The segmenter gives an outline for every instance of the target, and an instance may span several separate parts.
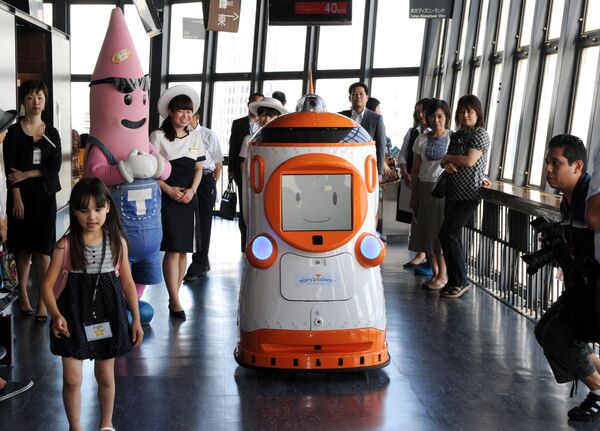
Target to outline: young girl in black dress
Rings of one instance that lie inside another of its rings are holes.
[[[80,415],[82,372],[82,360],[95,359],[95,374],[99,389],[98,394],[101,413],[100,430],[112,430],[112,417],[115,395],[114,358],[125,354],[142,343],[143,336],[136,292],[128,261],[128,249],[119,218],[107,187],[98,178],[84,178],[75,185],[70,196],[70,229],[55,246],[48,271],[42,285],[43,298],[52,319],[50,330],[51,352],[62,357],[63,369],[63,400],[71,430],[81,430]],[[130,310],[133,318],[130,329],[127,317],[127,306]],[[59,278],[67,276],[63,289]]]

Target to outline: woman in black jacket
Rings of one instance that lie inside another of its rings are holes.
[[[40,282],[48,267],[55,240],[56,218],[57,207],[56,194],[61,188],[58,176],[62,161],[60,136],[56,129],[42,120],[42,114],[48,99],[48,89],[43,81],[29,80],[22,83],[19,89],[19,97],[24,114],[17,123],[10,127],[4,143],[4,163],[8,186],[7,206],[8,226],[8,235],[7,240],[9,249],[14,252],[16,257],[20,303],[20,314],[31,317],[34,313],[28,297],[27,288],[32,254],[35,255]],[[37,321],[45,321],[47,313],[45,306],[40,298],[37,305],[36,317]]]

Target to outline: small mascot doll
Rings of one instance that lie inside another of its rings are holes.
[[[160,248],[162,236],[160,191],[157,181],[167,179],[171,172],[171,166],[148,141],[149,93],[150,78],[144,74],[121,9],[116,7],[112,12],[106,35],[90,83],[90,134],[87,141],[84,176],[100,178],[109,186],[130,244],[129,257],[133,278],[137,286],[138,299],[142,296],[146,285],[162,283],[162,278]]]

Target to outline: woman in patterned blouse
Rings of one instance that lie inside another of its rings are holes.
[[[444,220],[439,232],[439,236],[447,267],[448,283],[440,292],[441,296],[449,298],[457,298],[465,294],[470,287],[467,277],[462,238],[462,229],[471,218],[481,199],[480,189],[484,181],[484,174],[487,162],[487,153],[490,142],[487,132],[484,128],[484,119],[481,103],[475,95],[468,95],[460,98],[457,105],[455,116],[455,121],[459,124],[459,128],[452,136],[446,155],[441,162],[441,166],[450,174],[447,187],[444,215]]]
[[[444,170],[440,166],[440,162],[445,155],[449,144],[451,134],[449,129],[451,121],[451,111],[446,101],[438,99],[432,99],[428,104],[426,110],[426,116],[430,130],[418,136],[413,146],[413,160],[411,183],[411,198],[410,205],[415,218],[414,228],[411,232],[411,239],[410,244],[414,249],[424,251],[432,269],[432,278],[423,284],[426,289],[436,290],[443,288],[446,283],[446,267],[438,234],[444,219],[444,200],[432,195],[432,191],[439,177]]]

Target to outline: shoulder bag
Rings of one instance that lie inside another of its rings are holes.
[[[445,171],[440,174],[431,192],[431,195],[438,198],[445,198],[447,189],[447,185],[449,177],[449,174]]]
[[[219,213],[220,217],[229,220],[233,220],[236,214],[237,196],[234,187],[233,180],[229,180],[228,186],[221,197],[221,201]]]

